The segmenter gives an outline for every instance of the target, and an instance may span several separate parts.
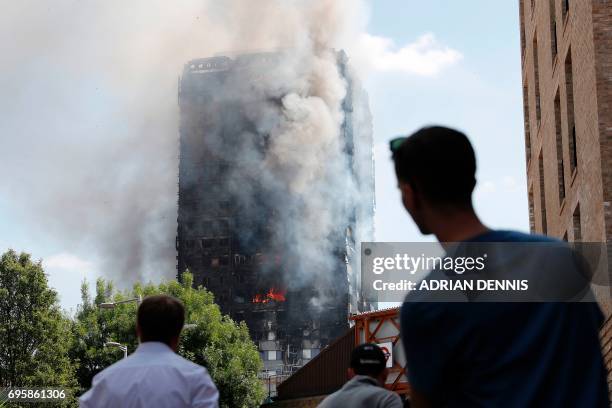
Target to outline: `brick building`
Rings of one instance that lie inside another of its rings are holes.
[[[532,231],[558,237],[570,241],[597,242],[612,242],[612,2],[608,0],[520,0],[520,20],[525,131],[530,223]],[[610,294],[608,289],[597,293],[607,317],[602,333],[604,350],[609,371],[612,366],[612,327]]]

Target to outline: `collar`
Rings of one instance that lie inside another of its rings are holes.
[[[377,386],[381,386],[381,384],[375,378],[365,375],[355,375],[351,380],[351,381],[356,382],[373,385]]]
[[[153,341],[148,341],[146,342],[140,343],[135,352],[154,353],[164,353],[169,352],[174,353],[174,351],[167,345],[165,343]]]

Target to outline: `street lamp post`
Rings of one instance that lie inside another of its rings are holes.
[[[116,347],[123,351],[124,353],[124,358],[127,358],[127,346],[121,344],[117,342],[107,342],[103,344],[105,347],[110,346]]]
[[[109,302],[101,303],[97,306],[102,309],[112,309],[116,307],[117,305],[122,304],[134,302],[136,302],[138,306],[142,301],[142,297],[140,294],[138,297],[120,301],[114,302]]]

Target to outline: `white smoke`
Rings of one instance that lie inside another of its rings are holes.
[[[287,194],[300,198],[301,213],[280,214],[283,220],[299,218],[287,239],[301,247],[301,257],[314,261],[314,269],[326,267],[329,244],[325,239],[345,215],[347,199],[358,194],[343,153],[339,134],[343,116],[341,105],[348,89],[338,70],[334,49],[341,49],[358,36],[366,17],[361,0],[185,0],[179,4],[158,0],[78,2],[62,0],[50,2],[1,0],[0,27],[0,113],[0,189],[29,224],[23,227],[30,233],[50,236],[68,250],[88,251],[99,260],[102,272],[123,282],[174,276],[178,163],[178,125],[177,80],[185,61],[226,52],[251,52],[283,49],[292,51],[273,82],[258,84],[260,93],[282,95],[282,121],[274,125],[269,154],[265,159],[270,182],[288,186]]]

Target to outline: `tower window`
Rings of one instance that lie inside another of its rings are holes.
[[[580,205],[578,204],[575,209],[572,217],[574,234],[574,241],[579,243],[582,239],[581,228],[581,226]]]
[[[536,111],[537,125],[539,126],[541,119],[540,89],[539,76],[538,50],[537,34],[538,33],[534,34],[533,47],[533,56],[534,74],[535,84],[534,82],[535,90],[535,105]]]
[[[550,24],[551,44],[552,60],[556,57],[558,50],[557,40],[556,17],[556,13],[555,0],[549,0]]]
[[[541,233],[545,235],[547,234],[547,227],[546,210],[545,187],[545,182],[543,160],[543,152],[540,152],[539,161],[540,195],[540,202],[541,224]]]
[[[561,131],[560,104],[560,100],[559,91],[557,91],[554,104],[555,110],[555,128],[556,140],[557,162],[558,185],[559,199],[559,204],[563,201],[565,197],[565,181],[564,172],[563,149],[562,135]]]
[[[570,169],[572,173],[577,166],[577,151],[575,117],[575,113],[573,85],[573,71],[571,53],[571,49],[569,49],[565,61],[565,71],[566,99],[566,108],[568,135],[570,158]]]
[[[533,187],[532,185],[529,189],[529,198],[528,196],[529,204],[529,214],[530,230],[531,232],[535,232],[535,228],[534,207]]]
[[[526,84],[523,87],[523,97],[524,119],[525,136],[526,156],[526,162],[529,163],[531,156],[531,148],[530,125],[529,115],[528,96],[528,88]]]

